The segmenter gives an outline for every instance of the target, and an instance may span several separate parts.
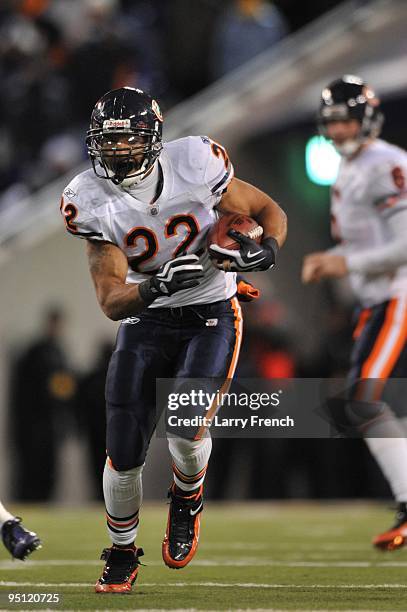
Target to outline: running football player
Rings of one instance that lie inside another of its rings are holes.
[[[380,435],[382,425],[373,412],[383,408],[380,391],[388,378],[407,376],[407,194],[406,190],[407,156],[405,151],[378,138],[383,120],[379,101],[373,90],[357,76],[347,75],[332,82],[323,90],[319,111],[319,131],[332,141],[341,158],[338,177],[332,189],[332,235],[340,243],[329,251],[313,253],[305,257],[302,274],[304,283],[316,282],[324,278],[339,278],[348,276],[360,304],[359,320],[355,329],[349,381],[354,384],[354,400],[369,402],[360,408],[369,411],[371,418],[370,425],[365,425],[364,435],[366,442],[388,481],[399,506],[395,525],[373,539],[374,546],[391,551],[407,542],[407,442],[401,421],[391,417],[386,424],[386,438]],[[366,385],[366,379],[375,379],[379,384]]]
[[[86,239],[90,271],[101,308],[109,319],[121,322],[106,381],[107,426],[107,458],[103,479],[108,533],[113,544],[101,553],[106,565],[94,589],[99,593],[129,593],[136,579],[143,551],[135,545],[142,495],[142,472],[150,439],[156,425],[155,394],[155,377],[177,378],[232,377],[236,367],[242,336],[242,317],[236,294],[236,271],[266,271],[275,265],[277,251],[286,238],[286,216],[270,197],[253,186],[234,177],[233,168],[225,149],[208,137],[192,136],[162,143],[162,116],[158,103],[142,90],[121,87],[104,95],[94,108],[86,141],[93,168],[78,175],[63,192],[61,208],[69,234]],[[171,568],[182,568],[190,562],[197,548],[201,512],[203,508],[203,484],[211,449],[211,437],[196,439],[170,438],[168,442],[173,464],[173,480],[168,494],[170,501],[168,520],[162,550],[164,563]],[[225,266],[234,272],[226,272],[213,264],[205,244],[205,233],[221,211],[243,213],[256,218],[264,231],[261,245],[237,233],[241,248],[224,256]]]
[[[21,518],[16,517],[6,510],[3,504],[0,501],[0,530],[3,543],[6,548],[14,558],[23,560],[32,552],[41,547],[41,541],[35,533],[24,528],[21,522]]]

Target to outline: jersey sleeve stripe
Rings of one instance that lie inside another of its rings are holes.
[[[231,163],[226,172],[222,178],[211,190],[213,194],[217,192],[228,180],[230,176],[233,176],[233,167]]]
[[[103,234],[102,233],[94,232],[86,232],[74,231],[68,228],[66,228],[69,233],[75,236],[86,237],[86,238],[93,237],[98,237],[103,238]]]
[[[378,198],[374,203],[378,210],[381,211],[392,207],[396,205],[401,202],[407,202],[407,192],[404,191],[399,193],[394,194],[389,194],[385,196]]]
[[[383,217],[387,219],[400,212],[405,211],[407,210],[407,202],[403,203],[396,206],[398,207],[385,209],[381,211]]]

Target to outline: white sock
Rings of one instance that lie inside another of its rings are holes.
[[[367,430],[365,441],[387,480],[397,502],[407,502],[407,441],[404,430],[399,420],[395,418],[381,423],[372,424]],[[386,437],[380,437],[380,435],[386,435]]]
[[[173,471],[175,484],[184,491],[191,491],[200,487],[204,481],[208,462],[212,448],[212,441],[210,436],[197,440],[190,440],[179,438],[168,438],[169,450],[173,460]]]
[[[103,487],[106,510],[107,526],[109,536],[113,543],[119,545],[123,545],[132,544],[136,538],[139,521],[139,511],[142,501],[142,471],[144,466],[140,466],[126,471],[116,471],[110,466],[108,461],[106,461],[103,477]]]
[[[0,503],[0,529],[4,523],[9,520],[11,520],[15,518],[13,515],[8,512],[1,502]]]

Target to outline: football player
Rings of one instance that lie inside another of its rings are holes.
[[[21,518],[13,516],[12,514],[8,512],[0,501],[0,529],[2,538],[4,545],[14,558],[23,560],[32,552],[41,547],[41,541],[35,533],[24,528],[21,522]]]
[[[380,400],[386,380],[392,377],[405,377],[407,372],[407,155],[405,151],[378,138],[383,120],[379,100],[370,86],[357,76],[347,75],[332,82],[323,90],[319,111],[319,131],[332,141],[341,158],[338,177],[332,189],[331,207],[333,236],[338,242],[337,246],[327,251],[313,253],[305,257],[302,274],[304,283],[316,282],[324,278],[337,278],[348,277],[360,304],[359,318],[355,330],[349,377],[353,402],[358,402],[359,414],[370,415],[364,426],[364,435],[366,442],[388,481],[399,506],[395,524],[388,530],[373,539],[374,546],[390,551],[405,544],[407,536],[407,442],[401,422],[392,416]],[[386,413],[386,424],[378,416],[383,409]]]
[[[192,136],[162,143],[163,118],[157,101],[141,90],[126,87],[108,92],[97,103],[93,111],[86,142],[93,168],[75,177],[63,193],[61,211],[69,234],[86,239],[89,265],[99,303],[106,316],[121,323],[106,380],[107,428],[107,458],[103,479],[107,526],[112,546],[103,550],[102,557],[106,562],[102,575],[94,587],[97,593],[129,593],[136,579],[143,550],[135,546],[142,495],[142,472],[149,443],[156,424],[155,381],[157,377],[177,378],[234,377],[242,336],[242,317],[236,294],[236,271],[266,271],[275,265],[277,252],[286,238],[286,215],[270,197],[253,186],[234,177],[233,168],[225,149],[206,136]],[[197,548],[201,512],[203,508],[203,484],[211,449],[211,437],[203,436],[196,439],[172,438],[168,440],[173,468],[173,480],[168,494],[170,501],[167,526],[162,548],[163,562],[170,568],[181,568],[191,561]],[[235,233],[242,247],[225,255],[213,244],[214,265],[204,241],[207,231],[217,218],[219,211],[244,213],[257,219],[264,230],[261,244]]]

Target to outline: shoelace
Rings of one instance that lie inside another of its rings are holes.
[[[196,516],[197,515],[191,516],[190,511],[202,502],[200,498],[191,500],[183,499],[173,495],[172,498],[172,504],[171,511],[174,517],[172,529],[172,535],[176,542],[188,544],[189,543],[191,534],[193,531],[193,526]]]
[[[141,561],[137,558],[143,554],[142,548],[137,550],[137,556],[129,551],[121,551],[105,549],[102,554],[102,559],[106,560],[106,565],[103,574],[103,578],[107,578],[113,582],[122,582],[129,578],[130,575],[136,566],[141,565]]]
[[[407,522],[407,513],[403,511],[398,511],[396,514],[396,522],[394,526],[393,525],[393,529],[400,527],[400,525],[406,522]]]
[[[390,510],[396,511],[395,520],[395,522],[391,529],[397,529],[402,524],[406,522],[407,522],[407,503],[401,503],[401,502],[396,505],[392,504],[388,506]]]

